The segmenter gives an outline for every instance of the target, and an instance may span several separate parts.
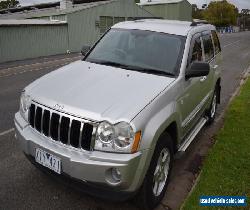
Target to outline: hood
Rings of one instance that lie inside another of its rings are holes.
[[[42,104],[52,108],[57,104],[61,105],[64,112],[95,121],[107,120],[113,123],[120,121],[125,121],[129,122],[163,90],[176,79],[163,76],[160,76],[133,71],[81,61],[77,61],[48,74],[37,80],[26,88],[26,92],[32,97],[32,99]]]

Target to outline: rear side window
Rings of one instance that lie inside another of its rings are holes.
[[[192,63],[196,61],[202,61],[202,50],[201,41],[200,37],[198,38],[196,38],[194,42],[194,44],[192,52],[191,62],[189,63]]]
[[[212,31],[212,35],[214,43],[215,50],[215,54],[219,53],[220,51],[221,53],[221,48],[219,39],[216,32],[214,31]]]
[[[205,34],[207,35],[203,35],[203,43],[204,47],[205,59],[206,62],[210,61],[214,56],[214,51],[212,39],[210,34]]]

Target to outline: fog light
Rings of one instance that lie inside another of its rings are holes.
[[[112,168],[111,171],[112,178],[117,182],[120,182],[121,180],[121,174],[120,170],[116,168]]]

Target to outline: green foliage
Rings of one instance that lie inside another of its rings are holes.
[[[204,13],[204,16],[206,20],[217,26],[224,26],[235,25],[237,21],[238,10],[234,5],[229,3],[225,0],[221,1],[215,2],[212,2],[210,3]]]
[[[5,1],[1,1],[0,4],[0,9],[4,9],[16,7],[19,3],[19,1],[13,0],[7,0]]]
[[[230,26],[231,25],[236,25],[237,22],[238,10],[234,5],[229,3],[227,0],[223,0],[223,1],[211,1],[207,8],[203,10],[199,9],[198,9],[196,5],[193,5],[193,18],[196,19],[204,19],[211,23],[212,24],[218,27]]]
[[[204,17],[203,10],[199,9],[196,4],[193,4],[192,7],[192,13],[193,19],[204,19]]]
[[[250,146],[250,140],[249,136],[250,130],[250,125],[249,121],[250,117],[250,78],[242,88],[240,95],[235,98],[226,113],[224,126],[216,137],[216,143],[210,152],[203,166],[199,181],[198,182],[193,191],[184,204],[183,210],[194,210],[202,209],[199,205],[199,197],[204,195],[227,196],[225,195],[234,196],[247,196],[249,199],[250,193],[250,177],[249,173],[250,169],[250,154],[249,150]],[[250,210],[248,205],[246,208],[242,207],[236,208],[237,207],[228,208],[208,207],[203,209],[209,210],[228,209]]]

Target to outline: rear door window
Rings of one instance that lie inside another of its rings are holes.
[[[202,36],[204,49],[205,57],[205,61],[208,62],[214,57],[214,51],[213,44],[210,32],[209,34],[205,34]]]
[[[215,54],[219,54],[217,53],[221,52],[221,48],[219,39],[216,32],[214,31],[212,31],[212,35],[214,43],[215,50]]]

